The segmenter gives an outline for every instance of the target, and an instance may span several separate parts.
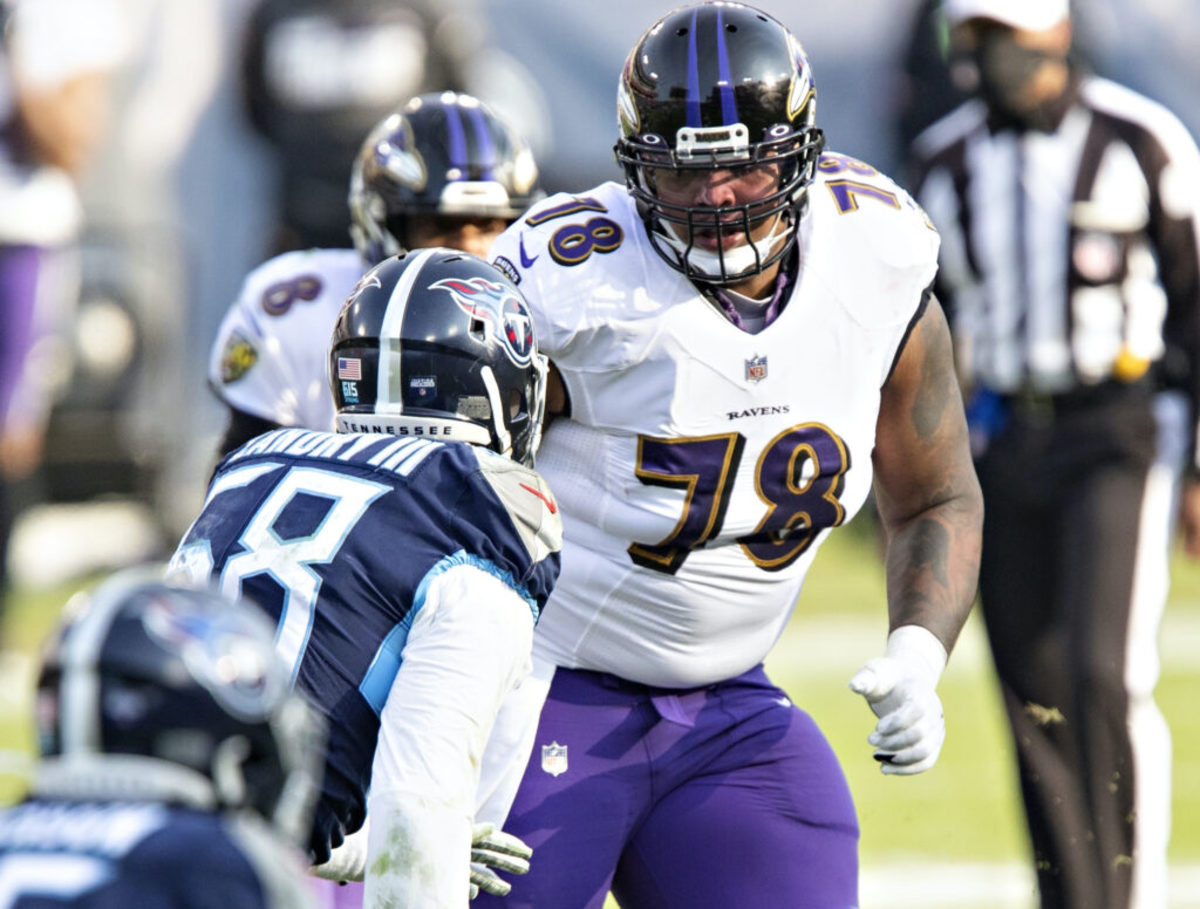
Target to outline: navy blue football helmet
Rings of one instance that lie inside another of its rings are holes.
[[[408,234],[412,218],[433,216],[494,217],[512,221],[543,194],[538,186],[538,170],[532,153],[524,141],[480,100],[462,93],[444,92],[420,95],[377,124],[365,140],[352,168],[349,200],[352,240],[366,262],[374,264],[409,248]]]
[[[92,592],[69,604],[63,620],[47,645],[38,681],[36,715],[40,751],[44,758],[70,760],[80,775],[103,779],[115,756],[141,756],[185,767],[209,779],[217,806],[255,810],[297,845],[307,841],[324,759],[325,729],[323,718],[290,688],[289,672],[274,652],[274,627],[254,605],[228,599],[216,591],[170,586],[145,569],[117,573]],[[152,763],[144,765],[147,777],[155,774]]]
[[[808,61],[798,40],[782,24],[764,12],[740,3],[711,0],[674,9],[648,29],[636,43],[625,62],[618,89],[619,138],[614,149],[655,250],[673,267],[697,282],[735,284],[779,261],[794,245],[804,203],[825,139],[816,125],[816,91]],[[707,171],[743,172],[766,166],[779,171],[770,191],[746,204],[719,207],[668,202],[661,197],[659,182]],[[748,241],[733,248],[712,251],[696,248],[695,235],[702,230],[721,238],[741,233]],[[751,231],[777,216],[780,220],[768,236],[751,241]]]
[[[537,350],[531,313],[523,295],[508,278],[480,258],[448,247],[413,250],[378,264],[361,278],[336,319],[331,345],[330,378],[340,432],[373,432],[463,441],[489,448],[530,466],[539,443],[544,405],[546,360]]]

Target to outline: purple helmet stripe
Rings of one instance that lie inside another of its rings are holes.
[[[471,123],[476,141],[479,159],[484,168],[480,179],[489,180],[495,180],[494,167],[497,157],[493,138],[482,109],[476,106],[466,110]]]
[[[739,122],[738,113],[731,80],[729,56],[725,36],[722,11],[718,8],[717,15],[717,50],[722,119],[722,125],[729,125]]]
[[[692,127],[702,127],[700,104],[700,95],[698,65],[698,53],[696,35],[696,28],[698,12],[694,10],[692,14],[691,26],[689,32],[688,73],[688,84],[686,105],[687,117],[687,124]]]
[[[466,178],[468,160],[465,133],[461,117],[461,109],[456,105],[445,105],[449,164],[461,171],[460,180]]]

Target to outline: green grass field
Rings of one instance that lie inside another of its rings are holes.
[[[46,591],[13,591],[6,606],[4,638],[7,649],[0,661],[0,802],[10,801],[25,788],[20,756],[28,756],[33,748],[33,731],[31,709],[31,694],[37,658],[42,644],[65,602],[74,591],[86,585],[86,580]]]
[[[816,561],[793,620],[767,663],[772,675],[823,727],[843,761],[857,802],[862,830],[862,861],[865,875],[874,866],[1026,862],[1026,847],[1011,753],[978,617],[971,618],[939,688],[946,708],[948,736],[939,764],[926,775],[908,778],[883,777],[865,740],[875,721],[866,706],[845,684],[862,661],[881,652],[886,633],[882,570],[871,525],[865,516],[830,539]],[[1173,730],[1174,754],[1172,865],[1200,865],[1200,712],[1192,710],[1200,671],[1200,566],[1176,558],[1163,635],[1163,674],[1156,696]],[[11,753],[28,753],[32,741],[28,697],[34,654],[68,595],[85,581],[59,589],[39,592],[18,591],[9,608],[6,641],[31,659],[3,662],[4,679],[0,697],[0,746],[11,758],[0,769],[0,800],[12,799],[21,789],[21,778],[12,772]]]
[[[873,763],[865,738],[874,724],[868,709],[845,686],[860,657],[869,658],[881,650],[886,632],[882,567],[874,551],[870,525],[864,521],[831,538],[817,558],[791,625],[767,665],[775,679],[819,722],[843,760],[860,813],[863,863],[917,853],[942,860],[1000,861],[1025,859],[1026,844],[1012,753],[978,613],[970,619],[939,688],[944,703],[948,735],[939,763],[927,774],[909,778],[884,777]],[[1200,861],[1200,783],[1196,755],[1200,753],[1200,715],[1192,708],[1200,665],[1191,646],[1200,627],[1200,566],[1177,557],[1173,563],[1171,593],[1163,625],[1163,673],[1155,696],[1171,727],[1174,747],[1172,863],[1193,864]],[[803,647],[821,654],[820,630],[844,615],[858,619],[849,629],[875,621],[874,640],[849,639],[856,658],[846,660],[839,674],[805,674],[792,653]],[[807,641],[806,628],[815,625],[814,640]]]

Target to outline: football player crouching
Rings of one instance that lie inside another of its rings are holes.
[[[534,625],[558,575],[562,528],[555,497],[531,465],[540,440],[546,367],[536,345],[527,305],[518,288],[482,259],[456,250],[431,247],[388,259],[365,274],[344,303],[333,330],[328,369],[338,433],[283,428],[259,436],[228,455],[217,467],[204,507],[177,550],[171,568],[201,581],[210,578],[259,602],[277,625],[277,643],[297,687],[311,697],[327,718],[332,737],[309,850],[319,875],[344,880],[365,879],[365,905],[465,906],[475,887],[503,895],[510,886],[490,869],[522,873],[530,853],[522,842],[471,820],[488,793],[479,792],[482,754],[501,704],[529,672]],[[528,749],[488,785],[517,787]],[[522,716],[531,747],[537,707]]]

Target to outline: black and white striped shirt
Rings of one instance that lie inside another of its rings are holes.
[[[1058,395],[1111,380],[1134,381],[1149,373],[1187,392],[1196,414],[1200,385],[1200,151],[1182,123],[1162,106],[1110,81],[1086,74],[1077,82],[1075,98],[1053,133],[991,128],[983,102],[971,100],[926,130],[915,142],[916,195],[943,236],[937,291],[951,313],[960,371],[977,385],[1003,394],[1024,391]]]

